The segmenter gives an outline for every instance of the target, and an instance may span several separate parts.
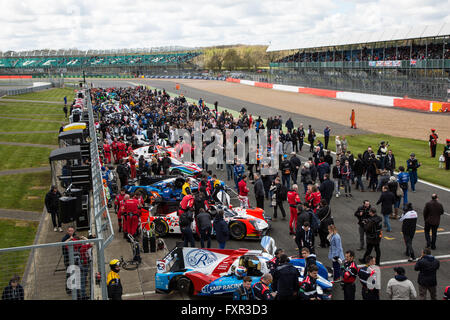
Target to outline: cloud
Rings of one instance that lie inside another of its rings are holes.
[[[252,44],[267,44],[271,41],[282,40],[288,42],[308,37],[315,38],[324,38],[360,31],[371,32],[388,28],[402,28],[417,24],[434,24],[450,21],[449,0],[398,0],[394,2],[386,0],[322,0],[318,1],[294,0],[223,0],[219,1],[195,0],[180,1],[176,0],[136,0],[132,1],[118,0],[23,0],[19,1],[1,0],[2,16],[0,23],[0,51],[17,50],[77,48],[82,49],[106,49],[129,48],[175,45],[194,47],[241,43]]]

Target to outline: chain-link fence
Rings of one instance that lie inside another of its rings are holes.
[[[106,248],[114,238],[113,228],[109,214],[102,180],[95,125],[89,90],[83,89],[88,117],[89,137],[85,140],[89,142],[92,180],[92,188],[89,192],[90,203],[89,214],[89,230],[72,237],[68,229],[66,242],[57,242],[18,247],[0,249],[0,287],[4,290],[6,299],[20,297],[31,300],[97,299],[107,299],[106,273],[104,253]],[[49,219],[42,219],[40,229],[44,233],[51,228]]]
[[[2,299],[11,299],[22,295],[25,300],[62,300],[71,299],[78,300],[95,298],[95,276],[97,272],[93,264],[92,253],[99,250],[101,238],[77,241],[70,240],[66,243],[54,243],[20,247],[0,249],[0,285],[3,290]],[[14,281],[17,275],[18,285],[14,290]]]

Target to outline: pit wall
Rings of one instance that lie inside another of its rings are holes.
[[[339,91],[311,88],[275,84],[245,80],[231,78],[227,78],[226,82],[238,83],[246,85],[271,89],[281,91],[307,94],[358,103],[362,103],[387,107],[391,107],[416,110],[430,112],[450,112],[450,102],[445,102],[413,99],[389,96],[378,95]]]

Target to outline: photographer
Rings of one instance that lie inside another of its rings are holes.
[[[364,250],[364,238],[365,234],[364,225],[363,221],[366,220],[369,216],[369,210],[371,209],[371,205],[369,201],[368,200],[364,200],[363,205],[359,207],[358,208],[354,214],[357,218],[359,227],[360,243],[358,250]]]

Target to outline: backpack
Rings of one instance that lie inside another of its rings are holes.
[[[311,215],[310,213],[311,219],[311,227],[314,232],[315,232],[319,229],[320,225],[320,220],[317,214],[313,213]]]

